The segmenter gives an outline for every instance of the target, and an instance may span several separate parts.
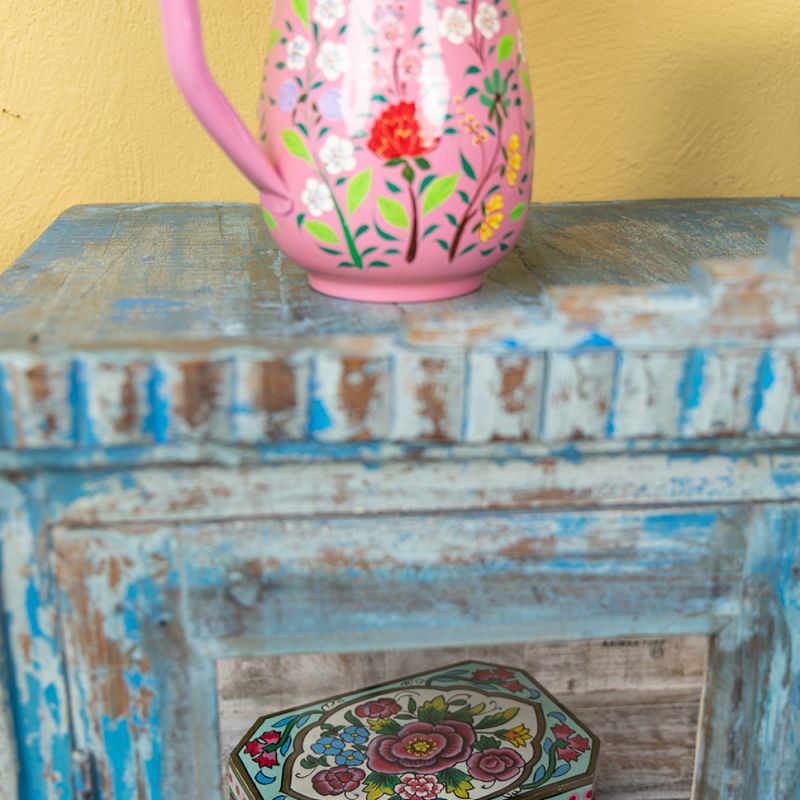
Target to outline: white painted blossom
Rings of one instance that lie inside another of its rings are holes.
[[[314,20],[327,29],[332,28],[337,22],[343,18],[346,12],[346,7],[345,0],[317,0],[313,15]]]
[[[309,178],[307,182],[306,187],[301,196],[302,201],[308,209],[312,216],[319,217],[325,213],[333,210],[334,206],[333,198],[330,189],[322,182],[314,178]]]
[[[499,33],[501,26],[499,12],[495,6],[487,2],[481,2],[478,7],[474,22],[475,26],[484,38],[491,39]]]
[[[331,81],[338,79],[340,76],[348,72],[350,67],[349,54],[346,45],[332,42],[326,42],[321,46],[316,59],[316,65],[322,72],[326,80]]]
[[[320,157],[329,175],[337,175],[354,170],[357,164],[353,142],[331,134],[326,140],[320,151]]]
[[[307,58],[311,51],[311,43],[302,36],[296,36],[287,44],[287,55],[286,62],[289,69],[295,70],[299,71],[305,69]]]
[[[444,11],[439,27],[440,34],[446,38],[451,43],[457,45],[461,44],[471,35],[473,30],[471,22],[467,13],[463,9],[457,8],[449,8]]]

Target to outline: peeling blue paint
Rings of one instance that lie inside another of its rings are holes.
[[[624,356],[621,352],[617,352],[615,358],[614,371],[608,415],[606,432],[608,439],[613,439],[616,432],[616,415],[619,397],[620,385],[620,375]]]
[[[8,386],[8,375],[6,370],[0,363],[0,447],[7,448],[12,448],[16,446],[16,433],[14,427],[14,413],[12,401]]]
[[[117,322],[128,322],[128,316],[131,312],[166,313],[184,308],[188,305],[186,301],[154,297],[132,297],[118,299],[112,306],[113,314],[112,319]]]
[[[560,458],[574,464],[579,464],[583,462],[584,458],[577,446],[573,443],[552,451],[552,457]]]
[[[136,797],[137,787],[129,783],[128,774],[135,774],[135,756],[133,752],[131,735],[128,726],[128,721],[124,718],[113,720],[104,714],[101,721],[101,733],[105,752],[114,756],[107,761],[112,771],[110,775],[111,785],[111,796],[115,798]]]
[[[98,441],[94,433],[89,407],[87,364],[77,359],[72,362],[69,373],[69,401],[72,417],[72,438],[74,442],[87,446],[96,445]]]
[[[707,356],[706,352],[702,350],[694,350],[689,353],[684,366],[683,378],[679,386],[679,397],[682,402],[681,414],[679,422],[679,429],[683,430],[688,423],[692,412],[700,406],[702,399],[702,394],[705,377],[705,371]]]
[[[752,412],[752,426],[754,431],[761,431],[761,415],[764,407],[765,397],[767,393],[774,385],[775,381],[775,377],[772,352],[768,350],[761,355],[758,366],[752,394],[753,399]]]
[[[161,369],[153,363],[147,388],[149,411],[144,420],[144,432],[151,436],[156,444],[162,444],[167,441],[170,422],[170,404],[168,395],[166,391],[166,379]]]
[[[577,355],[587,351],[613,349],[615,346],[613,340],[597,332],[594,332],[585,339],[570,351],[570,355]]]

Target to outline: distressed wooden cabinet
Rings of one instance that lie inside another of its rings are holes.
[[[780,221],[800,212],[798,201],[538,206],[521,245],[474,296],[434,306],[362,306],[315,296],[275,249],[253,206],[98,207],[69,210],[0,280],[0,512],[5,692],[0,730],[4,798],[221,798],[216,665],[219,660],[295,653],[644,636],[702,635],[712,637],[694,787],[699,800],[798,797],[800,767],[800,224]],[[642,742],[643,757],[658,762],[659,741]]]

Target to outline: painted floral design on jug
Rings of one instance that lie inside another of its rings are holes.
[[[296,201],[284,217],[264,211],[268,224],[282,249],[300,263],[308,262],[308,248],[316,248],[321,271],[354,281],[376,279],[375,271],[401,270],[421,281],[437,279],[445,269],[455,276],[480,273],[510,249],[521,232],[531,194],[534,133],[530,87],[515,0],[278,0],[260,107],[262,146],[282,175]]]

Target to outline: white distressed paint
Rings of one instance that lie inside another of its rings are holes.
[[[488,352],[473,352],[468,355],[468,364],[466,394],[466,422],[464,434],[464,442],[477,444],[495,441],[528,441],[538,438],[540,424],[544,378],[544,355],[504,355]]]
[[[313,401],[320,404],[320,409],[328,423],[312,433],[315,438],[324,442],[342,442],[366,440],[381,440],[388,437],[390,424],[390,410],[391,360],[387,357],[370,357],[354,356],[349,358],[335,351],[322,351],[317,354],[314,361]],[[353,402],[348,404],[348,398],[353,398]]]
[[[616,367],[614,352],[602,350],[572,355],[560,353],[552,353],[548,358],[546,396],[544,413],[543,440],[551,442],[601,438],[606,438],[612,404]]]
[[[89,356],[83,359],[85,366],[88,422],[95,444],[112,447],[146,443],[147,439],[143,429],[143,421],[148,412],[147,387],[150,369],[148,361],[141,357],[120,355],[115,358],[100,358]]]
[[[800,433],[800,393],[797,388],[800,383],[800,354],[785,352],[772,351],[763,356],[767,360],[766,364],[761,366],[761,384],[765,381],[764,374],[769,374],[768,385],[761,387],[760,408],[755,420],[757,432],[768,436],[793,435]]]
[[[615,437],[623,439],[673,437],[677,434],[682,405],[681,390],[686,358],[685,354],[629,352],[621,356],[614,395],[614,401],[610,431]]]
[[[280,464],[247,468],[159,468],[118,476],[100,476],[85,481],[79,497],[64,504],[60,512],[66,524],[91,525],[168,520],[228,519],[239,517],[312,516],[318,514],[366,514],[417,511],[453,511],[658,504],[780,501],[792,498],[800,478],[800,456],[751,455],[746,458],[711,455],[678,457],[656,453],[625,457],[598,456],[572,460],[537,459],[410,461],[367,464],[353,462]]]
[[[747,433],[751,429],[754,397],[754,388],[757,377],[760,352],[723,350],[705,354],[704,367],[702,377],[702,389],[697,406],[686,410],[681,433],[685,438],[698,438]]]
[[[13,399],[13,421],[16,431],[18,446],[29,448],[56,447],[68,447],[72,442],[73,423],[70,398],[70,381],[71,359],[64,356],[56,356],[44,360],[20,355],[4,361],[8,376],[8,386]]]
[[[401,348],[396,351],[393,358],[393,370],[391,438],[396,441],[458,440],[461,434],[464,406],[465,356],[459,353],[422,352]]]

